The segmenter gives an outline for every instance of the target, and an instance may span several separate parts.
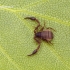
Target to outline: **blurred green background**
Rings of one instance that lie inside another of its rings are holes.
[[[70,70],[70,38],[70,0],[0,0],[0,70]],[[37,25],[37,23],[29,20],[25,20],[24,18],[28,16],[33,16],[37,18],[42,26],[44,25],[44,21],[46,23],[46,27],[50,27],[56,30],[57,31],[52,33],[54,33],[54,37],[53,42],[52,40],[53,45],[49,46],[46,42],[42,41],[41,46],[38,52],[38,53],[33,56],[29,57],[27,55],[31,53],[38,45],[33,38],[34,36],[34,29]]]

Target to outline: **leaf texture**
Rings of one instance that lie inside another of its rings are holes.
[[[0,70],[70,70],[70,0],[9,0],[0,0]],[[53,28],[57,32],[52,32],[54,33],[54,37],[53,42],[52,40],[53,45],[48,45],[46,42],[42,41],[41,46],[38,52],[38,53],[33,56],[29,57],[27,55],[31,53],[38,45],[33,38],[34,36],[34,28],[36,27],[37,23],[29,20],[25,20],[24,18],[29,16],[33,16],[37,18],[40,22],[41,25],[44,26],[44,21],[46,24],[46,28],[49,27]]]

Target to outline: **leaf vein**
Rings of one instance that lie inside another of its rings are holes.
[[[20,70],[18,66],[8,54],[4,48],[3,49],[1,45],[0,48],[0,50],[5,57],[7,58],[10,63],[12,63],[13,66],[16,67],[17,70]]]

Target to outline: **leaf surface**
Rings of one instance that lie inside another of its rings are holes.
[[[9,0],[0,0],[0,70],[70,70],[70,0]],[[34,36],[34,30],[37,25],[37,23],[33,21],[29,20],[25,20],[24,18],[29,16],[33,16],[37,18],[42,26],[44,25],[44,21],[46,23],[46,27],[50,27],[54,29],[55,29],[56,32],[53,31],[54,37],[54,39],[52,41],[53,45],[48,45],[47,42],[42,41],[41,46],[38,52],[38,53],[33,56],[29,57],[27,55],[31,53],[38,45],[33,38]]]

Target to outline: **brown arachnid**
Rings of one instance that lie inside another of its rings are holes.
[[[39,45],[32,53],[27,56],[35,55],[34,54],[38,52],[36,51],[38,51],[40,47],[41,41],[42,40],[46,41],[48,43],[53,44],[51,42],[54,36],[53,35],[52,30],[56,31],[54,29],[50,27],[46,28],[46,30],[44,30],[45,22],[43,27],[39,24],[41,23],[38,21],[39,20],[34,17],[27,17],[23,19],[31,19],[29,20],[36,21],[38,24],[36,28],[35,26],[34,32],[35,36],[34,34],[34,39]],[[40,30],[38,30],[40,26],[42,27]]]

